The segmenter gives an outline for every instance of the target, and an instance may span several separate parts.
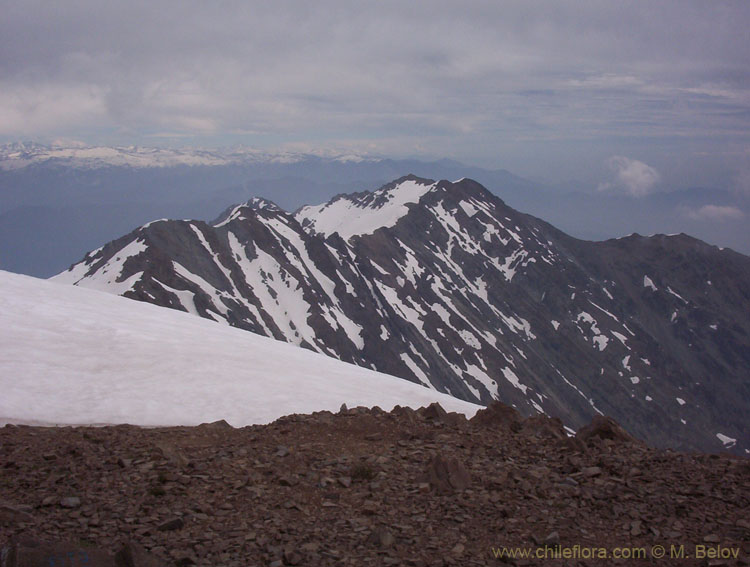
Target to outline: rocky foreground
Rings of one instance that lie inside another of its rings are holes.
[[[416,411],[397,407],[392,413],[361,408],[286,417],[268,425],[235,429],[223,422],[201,426],[146,429],[131,426],[59,428],[8,426],[0,429],[0,545],[5,545],[0,561],[3,567],[199,565],[203,566],[378,565],[739,565],[750,565],[750,461],[727,455],[684,454],[650,448],[630,437],[612,421],[600,417],[570,439],[559,421],[543,417],[523,419],[507,405],[495,404],[469,421],[435,406]]]

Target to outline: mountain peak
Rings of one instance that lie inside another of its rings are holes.
[[[336,197],[327,204],[303,208],[293,216],[259,200],[233,208],[221,225],[169,220],[114,241],[58,277],[58,281],[93,287],[185,311],[411,380],[464,399],[486,403],[496,399],[515,406],[521,413],[559,415],[571,430],[581,426],[597,413],[610,415],[650,442],[682,449],[727,450],[750,454],[750,441],[745,431],[748,397],[736,394],[746,391],[750,328],[747,321],[750,260],[707,247],[697,255],[688,237],[640,237],[597,243],[576,240],[534,217],[517,212],[471,179],[436,182],[409,175],[373,191]]]
[[[327,203],[321,205],[302,207],[295,216],[302,226],[310,232],[326,235],[337,233],[346,240],[354,236],[369,234],[380,228],[393,226],[401,218],[409,212],[409,206],[418,202],[427,193],[438,185],[432,180],[420,178],[414,175],[406,175],[372,192],[364,192],[347,195],[339,195]]]
[[[241,216],[244,209],[249,209],[256,212],[266,212],[271,214],[286,213],[283,209],[271,201],[261,197],[254,197],[246,202],[231,206],[226,209],[215,219],[208,224],[215,227],[221,226]]]

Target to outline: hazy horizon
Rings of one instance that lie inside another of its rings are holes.
[[[83,0],[62,4],[50,2],[3,3],[0,33],[0,142],[76,140],[92,145],[195,146],[221,147],[241,144],[262,149],[316,150],[430,160],[448,158],[489,169],[506,169],[529,179],[580,183],[612,192],[640,195],[673,187],[700,186],[750,194],[750,35],[750,5],[740,1],[712,3],[676,1],[646,4],[637,2],[456,3],[452,2],[351,4],[344,2],[264,4],[229,2],[217,6],[194,2],[135,2],[113,6]]]

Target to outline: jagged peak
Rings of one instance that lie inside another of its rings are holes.
[[[219,227],[243,215],[243,211],[249,209],[256,212],[264,212],[272,214],[287,214],[287,212],[270,200],[260,197],[254,197],[247,201],[239,204],[232,205],[226,209],[215,219],[208,224],[214,227]]]
[[[287,212],[272,201],[268,199],[261,197],[254,197],[239,206],[245,206],[250,208],[254,210],[265,210],[275,212]]]
[[[420,178],[412,174],[402,177],[371,192],[363,192],[346,195],[339,195],[325,204],[303,207],[294,216],[307,231],[326,235],[337,233],[346,240],[356,235],[369,234],[380,228],[392,226],[409,211],[409,205],[416,203],[428,192],[436,187],[436,181]]]

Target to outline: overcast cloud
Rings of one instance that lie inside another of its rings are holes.
[[[450,157],[486,167],[504,167],[529,177],[581,179],[595,187],[605,182],[639,195],[666,184],[728,184],[742,178],[750,137],[750,2],[667,2],[452,2],[230,2],[73,0],[49,2],[0,0],[0,141],[74,139],[90,143],[161,145],[248,145],[263,148],[330,148],[393,156]]]
[[[601,184],[598,188],[601,191],[607,191],[611,190],[620,191],[635,197],[643,197],[652,191],[658,182],[660,177],[658,172],[652,167],[640,161],[621,156],[613,156],[607,162],[615,177],[613,181],[608,181]]]

